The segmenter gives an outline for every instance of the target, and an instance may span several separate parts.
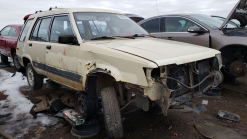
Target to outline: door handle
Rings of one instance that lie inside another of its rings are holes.
[[[48,45],[45,47],[50,50],[52,48],[50,47],[52,46]]]
[[[29,43],[29,46],[32,47],[32,43]]]
[[[169,37],[166,39],[170,40],[174,40],[173,37]]]

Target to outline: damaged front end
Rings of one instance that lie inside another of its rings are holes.
[[[190,100],[191,97],[205,93],[217,87],[223,80],[223,76],[219,69],[221,66],[221,62],[219,58],[215,57],[215,58],[208,59],[190,63],[188,63],[181,65],[174,65],[162,66],[156,69],[152,69],[146,68],[145,70],[148,83],[148,87],[144,89],[144,96],[147,96],[151,101],[155,101],[162,109],[164,115],[167,115],[167,111],[170,106],[175,105],[179,105],[186,102]]]

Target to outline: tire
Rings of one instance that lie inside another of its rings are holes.
[[[14,51],[13,56],[13,62],[16,69],[19,70],[22,68],[23,68],[20,63],[18,59],[18,57]]]
[[[116,95],[115,89],[113,87],[110,87],[102,89],[101,93],[102,101],[103,112],[105,125],[107,134],[109,138],[119,138],[123,136],[123,128],[120,111],[119,106]]]
[[[8,57],[6,56],[1,54],[1,63],[6,64],[10,63],[8,61]]]
[[[26,75],[28,83],[32,88],[34,90],[38,90],[42,88],[43,86],[43,77],[36,73],[35,69],[34,71],[32,64],[31,66],[31,63],[28,63],[26,67]]]

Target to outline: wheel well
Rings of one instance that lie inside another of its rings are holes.
[[[13,58],[13,54],[17,51],[13,48],[11,48],[11,55]]]
[[[239,59],[243,60],[247,60],[247,46],[241,45],[229,45],[227,46],[226,46],[220,49],[222,57],[222,61],[223,65],[224,65],[228,64],[234,60],[239,60]]]
[[[94,95],[92,96],[96,97],[95,95],[101,96],[100,95],[100,93],[103,88],[110,87],[114,87],[114,86],[116,82],[115,78],[108,74],[100,72],[96,72],[96,73],[94,72],[93,74],[89,74],[87,75],[86,88],[86,92],[90,95]]]
[[[27,64],[31,62],[30,61],[29,59],[24,57],[23,60],[23,64],[26,69]]]

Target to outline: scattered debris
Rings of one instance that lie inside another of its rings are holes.
[[[64,118],[68,121],[74,126],[82,125],[85,121],[85,119],[78,113],[71,109],[67,109],[69,110],[64,110],[63,112]]]
[[[1,135],[6,138],[9,139],[15,139],[13,137],[2,130],[1,129],[0,127],[0,135]]]
[[[197,105],[191,106],[193,107],[193,111],[197,113],[198,114],[205,112],[207,110],[205,106],[200,104],[195,104]]]
[[[186,102],[185,104],[189,106],[190,106],[194,103],[190,102]]]
[[[208,100],[202,100],[202,104],[204,105],[208,105]]]
[[[222,127],[222,126],[210,123],[205,123],[203,124],[195,124],[195,128],[196,128],[198,132],[207,138],[214,139],[246,139],[246,138],[242,136],[237,133],[232,129],[226,128],[227,127]]]
[[[35,134],[38,134],[42,132],[43,131],[43,127],[40,127],[36,130]]]
[[[174,132],[172,132],[170,133],[174,136],[178,136],[178,133]]]
[[[237,115],[229,112],[228,111],[220,110],[219,110],[218,115],[221,119],[222,118],[232,121],[238,122],[240,120],[240,116]]]
[[[190,106],[184,105],[179,105],[177,106],[171,106],[172,109],[178,111],[186,113],[192,112],[193,110]]]

